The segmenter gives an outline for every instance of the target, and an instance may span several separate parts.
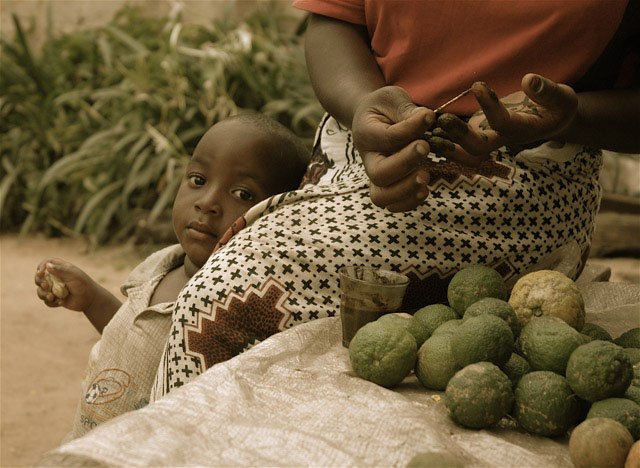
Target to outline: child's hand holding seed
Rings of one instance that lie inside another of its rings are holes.
[[[35,277],[38,297],[49,307],[57,307],[61,306],[71,310],[80,311],[86,311],[93,301],[96,294],[96,283],[85,273],[74,265],[58,258],[46,258],[38,265]]]

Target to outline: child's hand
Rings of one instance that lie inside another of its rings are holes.
[[[38,265],[35,277],[35,283],[37,287],[37,295],[48,307],[57,307],[61,306],[74,311],[87,311],[94,300],[96,293],[96,283],[85,273],[74,265],[63,260],[55,258],[46,258]],[[53,286],[46,278],[45,271],[56,276],[61,281],[66,285],[67,295],[63,298],[54,295]]]
[[[371,180],[370,189],[371,199],[376,206],[385,207],[391,211],[407,211],[413,209],[423,202],[428,194],[427,184],[429,180],[429,174],[419,166],[421,161],[429,152],[429,145],[422,139],[425,131],[431,127],[434,121],[435,115],[431,110],[416,106],[411,100],[409,95],[404,89],[394,86],[387,86],[370,93],[361,100],[354,114],[352,125],[354,143],[362,158],[367,174]]]
[[[430,141],[432,150],[437,154],[466,165],[477,165],[489,157],[490,152],[502,146],[523,144],[551,138],[560,134],[571,125],[577,114],[578,100],[575,91],[567,85],[557,83],[535,74],[526,74],[522,80],[522,91],[514,93],[500,100],[485,83],[478,82],[473,84],[472,91],[483,110],[474,115],[467,124],[452,114],[444,114],[438,118],[438,124],[446,133],[450,141]]]

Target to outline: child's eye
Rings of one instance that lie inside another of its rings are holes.
[[[204,185],[206,181],[205,178],[198,174],[192,174],[188,176],[189,181],[194,185],[196,186],[200,186]]]
[[[232,191],[232,194],[237,197],[244,201],[251,201],[255,199],[254,195],[250,192],[244,189],[236,189]]]

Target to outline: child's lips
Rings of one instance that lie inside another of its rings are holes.
[[[217,239],[217,235],[212,228],[205,224],[197,222],[194,222],[187,225],[187,231],[190,236],[196,239],[208,241],[212,239]]]

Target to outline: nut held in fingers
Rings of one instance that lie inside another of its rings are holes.
[[[69,293],[68,289],[66,286],[66,284],[55,275],[45,271],[44,276],[45,280],[51,285],[51,290],[54,295],[60,299],[64,299]]]

